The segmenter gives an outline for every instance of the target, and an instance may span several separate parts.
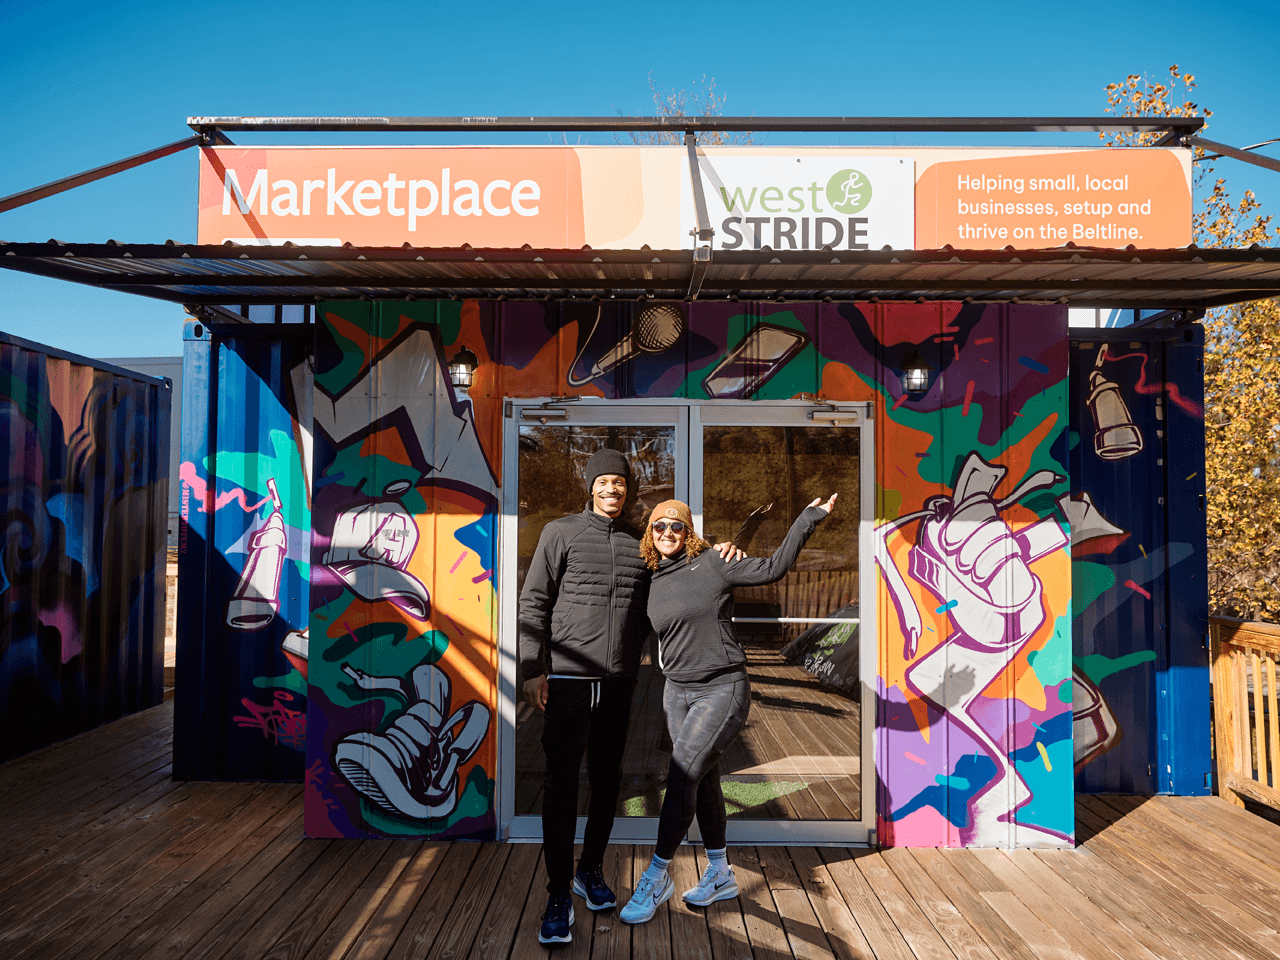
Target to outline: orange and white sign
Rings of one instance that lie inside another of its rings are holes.
[[[533,246],[551,248],[574,248],[583,245],[583,193],[577,154],[569,148],[237,148],[204,148],[200,169],[199,243],[282,243],[286,241],[307,245],[412,246],[455,247],[467,244],[477,247]]]
[[[1070,241],[1079,246],[1118,247],[1183,247],[1191,241],[1191,201],[1189,151],[1150,149],[1106,149],[993,156],[988,152],[937,161],[924,170],[916,184],[916,249],[937,249],[947,244],[966,249],[1058,247]]]
[[[689,246],[694,215],[686,149],[678,146],[530,146],[521,147],[216,147],[201,151],[198,242],[326,245],[519,248],[676,249]],[[1187,246],[1191,239],[1190,151],[1172,148],[1044,149],[710,147],[699,151],[715,249],[860,249],[899,248],[1038,249],[1065,245],[1151,248]]]

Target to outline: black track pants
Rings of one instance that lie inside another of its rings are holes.
[[[579,772],[586,752],[590,799],[583,849],[579,866],[586,869],[600,868],[613,826],[620,788],[621,764],[625,746],[635,678],[613,678],[601,680],[552,679],[549,683],[542,738],[546,760],[542,820],[548,893],[570,890],[573,871],[573,851],[578,804]]]

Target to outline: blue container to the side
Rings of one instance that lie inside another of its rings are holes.
[[[1195,325],[1164,329],[1125,328],[1072,332],[1070,382],[1073,592],[1074,740],[1078,792],[1206,794],[1210,785],[1210,680],[1206,634],[1208,616],[1205,495],[1205,452],[1202,327]]]
[[[0,732],[0,760],[10,758],[162,702],[164,677],[165,563],[172,385],[168,382],[0,333]]]
[[[215,324],[192,319],[185,325],[183,419],[179,506],[179,604],[175,694],[174,774],[179,779],[301,781],[306,737],[306,676],[309,609],[310,481],[311,326],[303,324]]]

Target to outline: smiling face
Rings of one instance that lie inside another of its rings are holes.
[[[617,517],[621,516],[627,498],[627,483],[625,477],[615,474],[604,474],[595,478],[591,489],[592,503],[594,512],[607,517]]]
[[[682,521],[676,520],[658,520],[652,526],[652,535],[655,547],[664,558],[671,558],[678,555],[684,551],[688,531]]]

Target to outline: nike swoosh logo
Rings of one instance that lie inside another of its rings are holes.
[[[696,570],[698,567],[699,566],[695,564],[693,565],[692,565],[690,569],[692,570]]]
[[[718,891],[723,887],[729,882],[729,878],[725,878],[725,879],[714,885],[714,890]]]

